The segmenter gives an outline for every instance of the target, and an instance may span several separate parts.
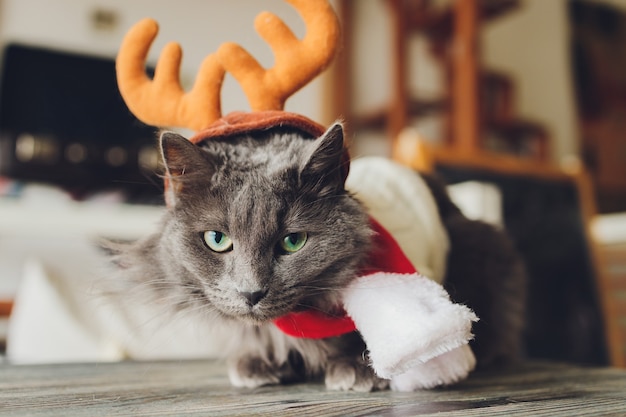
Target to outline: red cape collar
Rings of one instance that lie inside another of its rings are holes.
[[[353,321],[341,307],[335,314],[329,314],[312,310],[293,312],[274,320],[274,324],[282,331],[290,336],[302,338],[311,338],[316,339],[334,337],[357,330]],[[391,234],[374,219],[370,218],[371,226],[375,234],[373,240],[373,247],[366,265],[360,272],[360,276],[368,275],[378,272],[409,274],[418,272],[403,252]]]

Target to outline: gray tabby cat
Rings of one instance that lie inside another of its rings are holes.
[[[331,314],[338,304],[340,291],[356,274],[370,248],[371,231],[366,211],[344,188],[340,166],[344,147],[342,126],[336,123],[320,138],[313,140],[293,131],[269,132],[253,136],[241,136],[205,141],[198,147],[175,133],[163,133],[160,141],[168,186],[169,206],[158,232],[146,239],[124,246],[115,246],[114,262],[120,267],[118,279],[130,288],[145,287],[145,299],[131,301],[148,303],[168,298],[172,311],[192,311],[209,326],[225,326],[237,341],[227,355],[231,382],[236,386],[249,387],[323,378],[329,389],[368,391],[387,388],[388,382],[377,377],[368,365],[363,341],[357,333],[326,339],[299,339],[282,334],[270,321],[293,311],[313,309]],[[517,268],[519,262],[509,245],[481,249],[483,257],[474,278],[463,272],[448,278],[455,287],[453,296],[476,310],[484,323],[499,326],[486,332],[491,340],[481,341],[478,360],[509,359],[519,352],[521,321],[519,305],[522,278]],[[499,265],[497,278],[515,289],[509,293],[497,295],[498,285],[481,284],[481,303],[486,297],[489,308],[475,305],[459,291],[473,288],[471,281],[461,285],[460,279],[490,279],[483,276],[493,257],[504,251],[509,265]],[[445,219],[460,218],[442,188],[430,180]],[[506,242],[495,229],[484,226],[480,232]],[[508,297],[496,306],[513,311],[490,311],[496,297]],[[473,251],[471,244],[463,250]]]

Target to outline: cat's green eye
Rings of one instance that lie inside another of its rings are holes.
[[[203,237],[206,244],[212,251],[220,253],[226,252],[232,250],[233,246],[233,243],[229,236],[221,232],[217,231],[205,231]]]
[[[291,254],[296,252],[303,248],[308,238],[307,232],[298,232],[296,233],[291,233],[283,237],[283,238],[280,242],[280,246],[287,254]]]

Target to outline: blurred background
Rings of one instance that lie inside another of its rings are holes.
[[[419,169],[436,172],[456,188],[468,211],[507,229],[526,259],[530,275],[527,353],[533,357],[625,366],[626,358],[626,116],[626,0],[333,0],[343,27],[343,41],[334,66],[287,101],[286,110],[301,113],[323,123],[344,119],[353,157],[374,154],[390,157]],[[142,124],[129,113],[117,92],[113,60],[125,32],[139,19],[149,16],[160,22],[161,30],[150,51],[147,72],[151,71],[165,42],[178,41],[184,50],[180,82],[190,87],[202,59],[226,40],[241,43],[265,66],[272,66],[272,52],[253,30],[253,19],[262,10],[270,10],[283,18],[299,37],[306,31],[296,11],[281,0],[177,0],[0,0],[0,316],[0,339],[6,344],[10,314],[19,315],[21,323],[15,337],[23,346],[60,337],[57,330],[31,324],[60,306],[32,295],[57,291],[54,282],[73,282],[92,274],[99,261],[90,241],[101,236],[131,240],[151,232],[162,210],[162,185],[158,177],[157,128]],[[222,113],[249,109],[243,92],[229,75],[222,90]],[[53,355],[33,356],[33,361],[60,360]],[[36,313],[17,307],[21,305],[38,305]]]

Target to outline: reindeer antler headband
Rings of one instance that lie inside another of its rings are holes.
[[[336,15],[326,0],[286,0],[299,12],[306,25],[306,36],[301,40],[297,39],[285,23],[272,13],[264,12],[258,15],[255,21],[255,29],[270,46],[275,57],[275,65],[269,69],[263,68],[256,59],[240,46],[233,43],[223,43],[215,53],[207,56],[203,61],[192,89],[185,93],[179,81],[179,76],[182,51],[178,44],[170,43],[165,47],[157,63],[153,80],[145,74],[145,62],[150,47],[158,32],[158,25],[153,19],[144,19],[131,28],[124,39],[117,60],[117,75],[120,92],[132,113],[143,122],[152,125],[186,127],[197,131],[205,129],[221,118],[220,92],[225,72],[231,73],[244,90],[253,112],[283,109],[286,99],[317,76],[331,61],[334,55],[339,35],[339,26]],[[304,125],[307,119],[302,117]]]

